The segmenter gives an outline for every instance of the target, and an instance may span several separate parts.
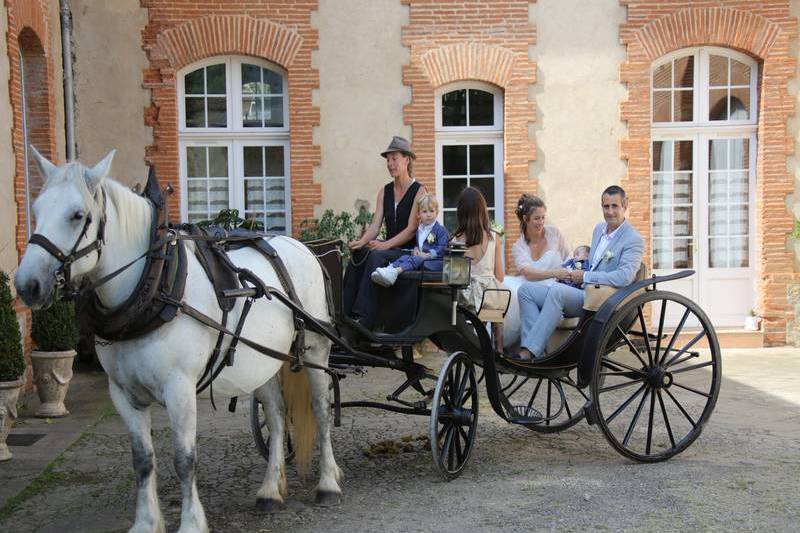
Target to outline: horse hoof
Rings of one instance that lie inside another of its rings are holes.
[[[339,505],[341,502],[341,494],[336,492],[324,491],[320,491],[316,493],[315,503],[320,506],[327,507]]]
[[[264,498],[257,498],[256,503],[256,511],[260,513],[272,513],[277,512],[283,509],[283,502],[274,499]]]

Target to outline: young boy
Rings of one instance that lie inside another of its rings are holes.
[[[588,270],[590,266],[589,261],[588,263],[591,248],[586,245],[582,245],[575,248],[571,257],[564,262],[561,266],[571,271],[574,270]],[[559,282],[567,284],[571,286],[580,288],[580,284],[567,280],[558,280]]]
[[[442,270],[443,264],[441,260],[434,260],[442,257],[449,241],[449,233],[436,219],[438,212],[438,203],[434,194],[426,193],[418,201],[418,209],[420,222],[417,231],[417,244],[412,254],[402,256],[388,266],[377,268],[371,275],[372,281],[384,287],[393,286],[399,274],[405,271],[419,270],[438,271]]]

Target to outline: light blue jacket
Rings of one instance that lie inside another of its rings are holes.
[[[599,262],[595,268],[584,274],[584,286],[588,284],[597,284],[618,287],[625,287],[633,282],[640,267],[644,248],[644,242],[642,237],[636,229],[626,220],[623,224],[603,254],[604,258]],[[594,253],[597,249],[601,238],[606,227],[606,223],[600,223],[594,228],[591,249],[590,265],[594,262]]]

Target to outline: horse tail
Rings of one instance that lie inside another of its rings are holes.
[[[312,455],[317,433],[317,426],[311,403],[311,388],[305,368],[297,372],[292,372],[287,362],[282,368],[282,392],[288,415],[293,431],[294,438],[293,442],[295,453],[295,462],[300,478],[307,479],[310,470]]]

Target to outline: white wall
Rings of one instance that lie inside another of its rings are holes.
[[[87,165],[94,165],[112,149],[117,150],[112,167],[111,177],[129,185],[146,180],[145,146],[152,143],[152,130],[144,125],[144,108],[150,104],[149,91],[142,88],[146,57],[141,45],[141,32],[147,21],[147,13],[138,0],[71,0],[74,25],[73,35],[76,108],[76,134],[78,146],[78,158]]]
[[[410,101],[410,88],[403,86],[401,67],[409,62],[408,50],[401,45],[401,27],[408,24],[408,8],[396,0],[320,0],[318,12],[314,14],[312,24],[319,29],[320,46],[313,56],[313,64],[320,70],[320,89],[314,92],[313,102],[321,108],[321,124],[314,129],[314,142],[322,147],[321,166],[315,170],[315,180],[322,183],[322,207],[353,212],[356,199],[368,200],[373,211],[378,188],[390,180],[384,160],[380,155],[394,135],[411,136],[410,127],[403,125],[403,106]],[[318,206],[316,215],[321,214]]]
[[[619,117],[619,105],[626,97],[626,90],[619,80],[619,67],[625,59],[625,47],[619,43],[619,25],[625,21],[626,13],[618,0],[539,0],[531,6],[532,20],[537,29],[537,42],[530,52],[537,65],[537,82],[532,87],[537,108],[537,121],[531,127],[537,147],[537,159],[531,168],[532,176],[538,178],[538,193],[548,205],[548,220],[561,229],[572,246],[590,243],[593,226],[602,219],[599,196],[606,185],[619,184],[627,169],[619,154],[619,141],[627,136],[626,129]]]

